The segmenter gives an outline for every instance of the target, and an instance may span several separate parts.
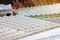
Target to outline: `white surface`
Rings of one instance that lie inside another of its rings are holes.
[[[47,14],[49,14],[60,13],[60,3],[57,4],[49,5],[40,6],[36,7],[24,8],[20,8],[19,13],[21,15],[29,15],[27,16],[32,15],[37,15],[44,14],[42,15]]]
[[[55,28],[57,29],[53,29],[49,31],[44,32],[34,35],[21,39],[19,40],[60,40],[60,28]]]
[[[16,16],[10,16],[10,17],[5,16],[5,17],[0,17],[0,40],[11,40],[16,38],[24,38],[25,35],[27,37],[27,35],[30,36],[31,33],[32,35],[36,33],[41,33],[42,31],[46,31],[54,28],[60,27],[60,24],[57,23],[53,23],[54,22],[44,21],[44,20],[40,20],[40,19],[33,19],[34,18],[24,17],[24,16],[16,15]],[[53,31],[52,33],[54,34],[55,32]],[[44,36],[44,37],[47,37],[47,36]],[[43,35],[44,33],[42,33]],[[50,34],[47,34],[50,35]],[[57,32],[59,32],[57,31]],[[41,36],[43,36],[41,35]],[[46,34],[46,33],[45,33]],[[42,37],[41,38],[42,38]]]

